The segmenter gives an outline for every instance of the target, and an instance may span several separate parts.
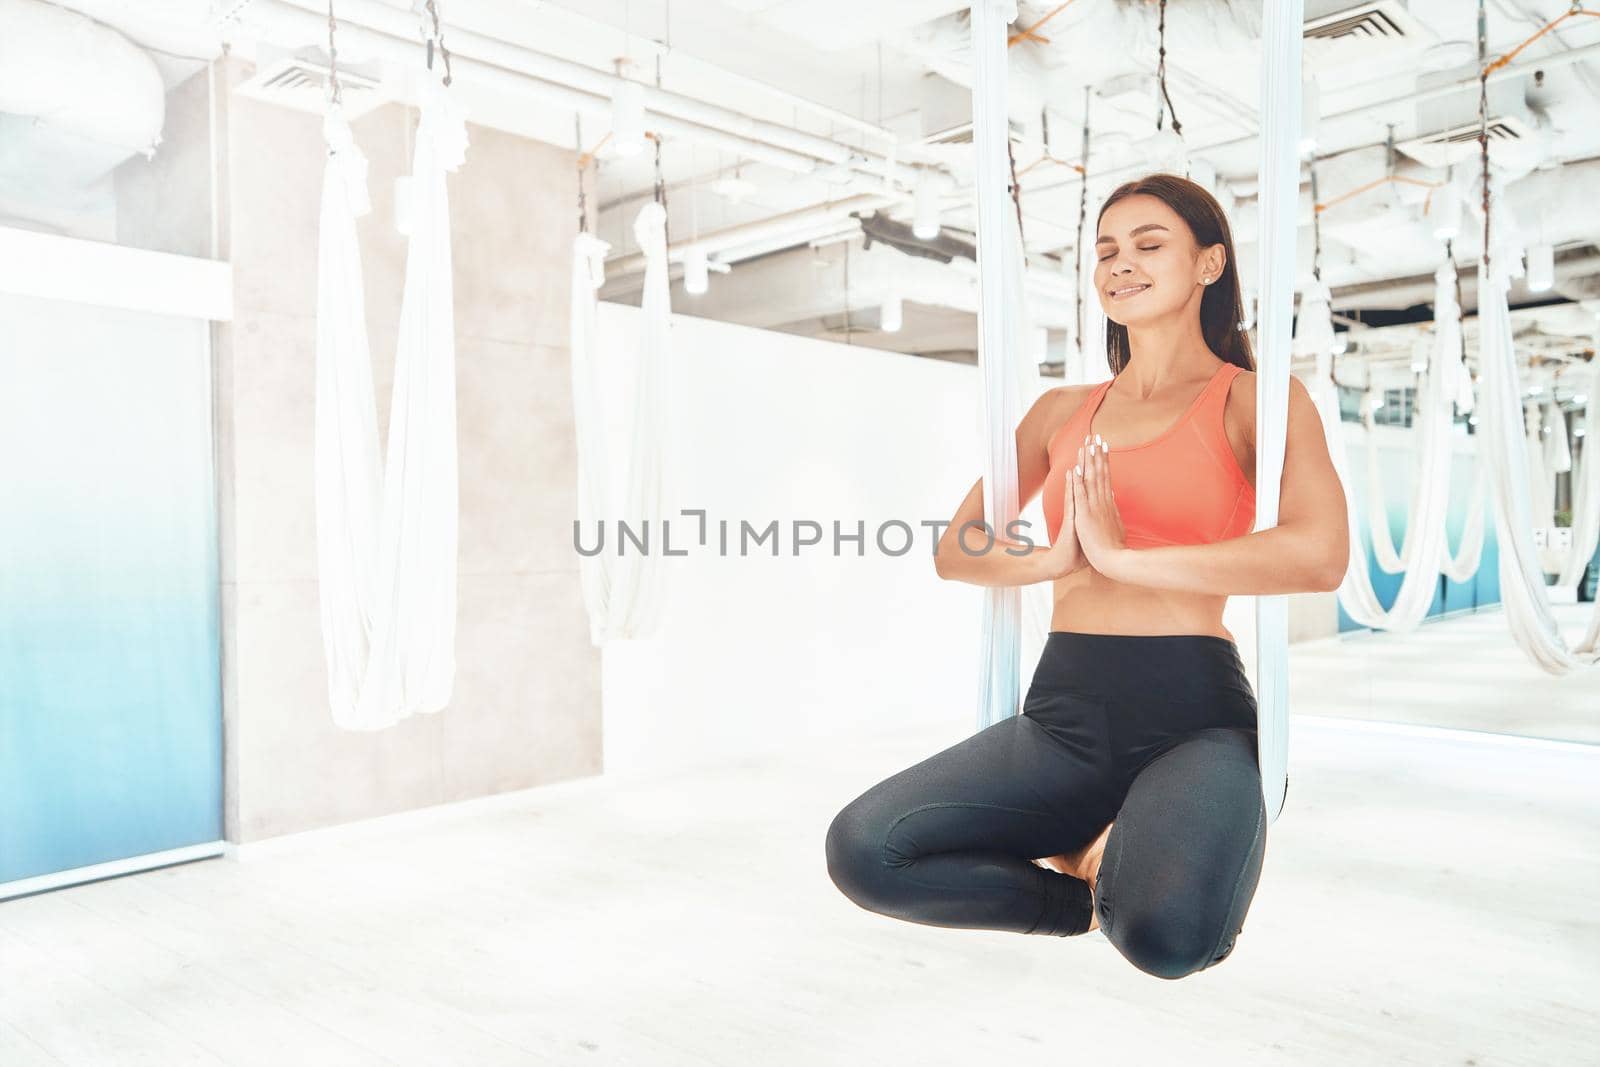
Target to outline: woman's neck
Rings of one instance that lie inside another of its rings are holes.
[[[1128,330],[1129,361],[1118,377],[1126,380],[1119,384],[1119,391],[1125,390],[1135,398],[1143,398],[1160,391],[1173,384],[1199,378],[1207,378],[1214,373],[1218,357],[1209,349],[1197,320],[1186,318],[1182,321],[1160,322]]]

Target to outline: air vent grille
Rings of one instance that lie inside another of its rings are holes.
[[[1316,70],[1339,70],[1347,73],[1354,68],[1394,61],[1398,56],[1411,54],[1437,38],[1412,15],[1400,0],[1369,0],[1306,21],[1303,30],[1306,64]]]
[[[325,109],[330,77],[330,66],[326,53],[316,47],[289,54],[281,54],[259,64],[254,76],[240,86],[238,91],[253,98],[298,110],[319,113]],[[341,62],[339,72],[342,104],[345,115],[353,120],[386,101],[381,78],[370,70]]]
[[[1344,39],[1353,39],[1367,41],[1400,39],[1409,36],[1403,26],[1385,9],[1389,5],[1373,4],[1319,20],[1317,25],[1308,24],[1304,35],[1306,39],[1334,41]]]

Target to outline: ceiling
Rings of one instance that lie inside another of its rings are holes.
[[[976,347],[976,327],[967,303],[971,262],[913,259],[897,272],[891,243],[864,249],[853,214],[912,222],[915,183],[933,184],[946,236],[970,242],[974,226],[966,4],[943,0],[437,0],[458,55],[516,69],[516,76],[459,80],[473,120],[567,147],[599,148],[589,190],[600,235],[611,244],[606,297],[636,301],[640,275],[631,222],[656,183],[653,152],[622,158],[601,142],[610,129],[609,88],[616,73],[658,89],[671,117],[652,106],[647,127],[661,130],[660,164],[674,249],[698,241],[732,270],[711,275],[711,293],[695,297],[674,286],[675,310],[866,343],[870,330],[844,312],[879,305],[902,275],[918,284],[904,296],[904,327],[870,343],[942,356]],[[1412,143],[1476,119],[1476,5],[1466,0],[1306,0],[1305,70],[1318,90],[1317,169],[1322,278],[1333,288],[1335,310],[1350,324],[1398,324],[1393,346],[1365,328],[1363,351],[1402,360],[1404,324],[1425,319],[1442,247],[1421,213],[1428,188],[1451,177],[1438,148]],[[1162,98],[1156,76],[1161,6],[1153,0],[1076,0],[1071,4],[1019,2],[1014,34],[1049,19],[1009,48],[1011,118],[1035,321],[1058,332],[1075,316],[1073,265],[1081,209],[1092,240],[1095,207],[1120,180],[1181,164],[1156,126]],[[1593,312],[1572,302],[1600,299],[1600,133],[1600,18],[1570,18],[1526,47],[1491,90],[1491,112],[1513,134],[1495,145],[1495,160],[1514,176],[1505,198],[1524,232],[1555,247],[1556,287],[1547,294],[1514,293],[1519,323],[1553,359],[1585,355],[1593,346]],[[1256,267],[1254,202],[1259,154],[1260,0],[1170,0],[1165,7],[1165,85],[1194,176],[1211,172],[1232,221],[1243,276]],[[63,5],[115,26],[152,52],[170,85],[200,68],[224,43],[246,57],[320,43],[327,25],[323,0],[73,0]],[[408,0],[336,0],[342,23],[341,59],[383,73],[385,51],[362,36],[367,29],[403,38],[414,24]],[[1490,55],[1511,51],[1570,6],[1563,0],[1486,0]],[[1310,183],[1302,190],[1301,281],[1311,277]],[[1453,250],[1463,269],[1480,256],[1470,216]],[[810,279],[805,302],[777,290]],[[1469,185],[1476,162],[1457,163],[1455,179]],[[1462,270],[1465,307],[1473,308],[1471,269]],[[1079,176],[1087,127],[1088,189]],[[382,92],[404,94],[403,84],[384,77]]]

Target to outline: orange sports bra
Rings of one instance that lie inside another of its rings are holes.
[[[1225,432],[1224,413],[1231,382],[1243,368],[1225,361],[1178,422],[1157,437],[1137,446],[1112,448],[1107,455],[1115,498],[1129,547],[1209,543],[1244,535],[1254,527],[1255,493],[1236,460]],[[1114,379],[1098,385],[1051,439],[1047,447],[1050,465],[1041,500],[1050,542],[1054,544],[1063,518],[1067,476],[1077,461],[1077,449],[1090,431],[1093,417]]]

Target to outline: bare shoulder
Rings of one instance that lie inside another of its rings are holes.
[[[1094,385],[1072,384],[1053,387],[1041,392],[1023,421],[1031,432],[1031,437],[1037,448],[1045,449],[1060,430],[1073,416],[1095,387]]]
[[[1256,372],[1242,369],[1230,382],[1226,405],[1225,422],[1230,438],[1240,445],[1251,446],[1255,439],[1257,380]]]
[[[1072,419],[1097,386],[1094,382],[1089,384],[1070,384],[1058,386],[1046,391],[1044,396],[1048,398],[1047,436],[1053,436],[1055,432]]]
[[[1231,384],[1227,402],[1226,420],[1231,438],[1236,435],[1241,442],[1254,442],[1256,425],[1257,372],[1242,369]],[[1309,418],[1318,418],[1315,403],[1305,383],[1297,375],[1290,373],[1289,378],[1288,415],[1291,423]]]
[[[1046,392],[1054,395],[1054,402],[1063,420],[1070,418],[1097,387],[1097,382],[1087,384],[1070,384],[1054,387]]]

